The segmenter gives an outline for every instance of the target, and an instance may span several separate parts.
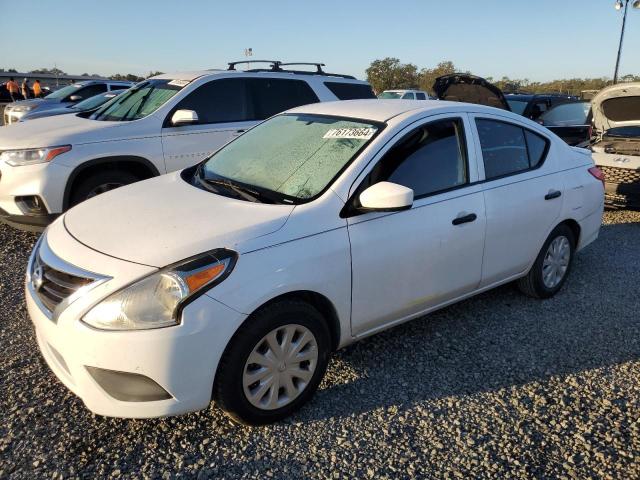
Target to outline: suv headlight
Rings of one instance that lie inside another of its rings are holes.
[[[65,146],[47,147],[30,149],[14,150],[5,150],[0,153],[0,160],[5,161],[8,165],[15,166],[23,166],[49,162],[59,155],[71,150],[71,145],[63,145]]]
[[[34,105],[24,106],[20,105],[16,105],[9,108],[10,111],[15,112],[27,112],[32,110],[36,108],[36,106]]]
[[[234,267],[237,257],[235,252],[224,249],[218,249],[198,256],[176,265],[165,268],[126,287],[103,300],[86,313],[82,319],[84,323],[96,328],[106,330],[136,330],[160,328],[179,324],[180,313],[185,304],[194,299],[211,287],[225,279]]]

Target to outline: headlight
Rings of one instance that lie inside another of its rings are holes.
[[[107,330],[134,330],[160,328],[179,324],[180,311],[184,305],[206,291],[206,289],[224,280],[234,267],[237,256],[235,252],[223,249],[218,249],[196,257],[174,266],[167,267],[113,294],[95,306],[83,317],[82,321],[95,328]]]
[[[35,105],[26,106],[22,106],[18,105],[10,108],[10,111],[15,112],[27,112],[33,110],[35,107]]]
[[[66,146],[48,147],[19,150],[7,150],[0,153],[0,159],[12,166],[22,166],[49,162],[59,155],[71,150],[71,145],[64,145]]]

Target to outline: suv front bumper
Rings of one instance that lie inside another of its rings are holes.
[[[41,231],[59,215],[63,209],[64,188],[71,173],[71,168],[53,162],[33,165],[14,167],[0,161],[0,221],[19,229],[35,231]],[[36,212],[32,212],[22,207],[19,201],[19,197],[38,197],[42,203],[42,209]]]

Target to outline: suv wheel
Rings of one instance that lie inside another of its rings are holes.
[[[256,312],[236,334],[230,342],[220,362],[213,393],[214,402],[237,422],[252,425],[258,425],[278,421],[290,415],[310,399],[324,375],[330,354],[330,336],[324,318],[314,307],[302,301],[289,300],[270,305]]]
[[[518,286],[523,293],[536,298],[548,298],[554,296],[561,288],[569,274],[575,249],[575,238],[573,232],[567,225],[561,224],[554,229],[545,242],[529,273],[524,277],[518,280]]]
[[[110,190],[135,182],[140,179],[133,174],[124,170],[108,170],[94,173],[82,180],[73,189],[70,199],[70,206],[75,206],[83,201]]]

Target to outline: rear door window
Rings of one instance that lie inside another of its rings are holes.
[[[273,78],[253,78],[247,80],[250,94],[253,119],[262,120],[270,117],[276,114],[298,106],[319,102],[319,99],[311,88],[305,81]]]
[[[476,119],[476,124],[481,145],[485,171],[485,178],[489,180],[525,171],[536,167],[542,163],[548,149],[549,141],[540,135],[517,125],[506,122],[486,119]]]
[[[419,100],[426,100],[426,96],[425,94],[421,92],[417,92],[416,95],[416,99]]]
[[[180,109],[193,110],[198,114],[199,124],[206,124],[236,122],[249,120],[251,115],[248,110],[247,93],[247,80],[240,78],[228,78],[226,79],[214,80],[200,86],[179,102],[174,111]]]
[[[414,99],[414,97],[413,93],[409,92],[406,92],[402,97],[402,99]]]
[[[369,84],[365,84],[334,82],[324,82],[324,84],[337,98],[341,100],[364,99],[376,98]]]

